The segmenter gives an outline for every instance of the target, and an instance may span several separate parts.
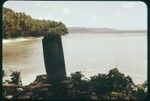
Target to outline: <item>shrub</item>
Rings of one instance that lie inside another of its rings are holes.
[[[22,85],[21,76],[20,77],[21,72],[16,71],[12,71],[11,75],[9,76],[11,76],[11,80],[13,84],[17,84]]]
[[[113,68],[115,69],[110,70],[108,74],[99,74],[91,77],[90,83],[93,91],[97,93],[103,94],[107,94],[111,92],[121,92],[125,91],[130,87],[128,86],[134,85],[133,80],[132,82],[131,76],[130,78],[129,76],[125,77],[124,74],[120,73],[117,68]]]
[[[99,75],[92,76],[90,82],[90,86],[92,90],[93,91],[97,93],[101,93],[100,94],[102,93],[103,94],[107,92],[107,83],[106,85],[107,75],[105,74],[97,74]]]
[[[79,71],[78,71],[74,73],[71,73],[71,75],[70,79],[72,79],[75,84],[75,85],[80,92],[84,91],[88,91],[89,89],[89,80],[83,77],[85,76]]]
[[[115,91],[113,92],[118,92],[125,91],[129,84],[130,85],[134,85],[133,81],[132,81],[131,77],[127,76],[127,77],[123,74],[120,72],[119,72],[117,68],[113,68],[115,69],[110,70],[107,76],[107,78],[106,82],[107,80],[106,84],[108,85],[109,91],[110,92]]]

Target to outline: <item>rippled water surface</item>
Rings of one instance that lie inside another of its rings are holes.
[[[135,83],[143,83],[147,78],[147,37],[145,33],[135,34],[85,34],[73,33],[75,34],[70,34],[62,37],[63,46],[67,73],[68,75],[72,72],[78,71],[82,71],[83,74],[87,76],[91,76],[96,74],[99,73],[108,73],[109,70],[116,67],[123,73],[127,76],[128,75],[130,75]],[[13,70],[21,71],[21,75],[23,84],[28,84],[36,79],[36,75],[43,74],[45,74],[45,71],[43,55],[42,42],[42,38],[35,38],[33,39],[22,41],[17,41],[5,43],[3,45],[3,67],[6,72],[6,73],[9,77],[9,75],[12,69]]]

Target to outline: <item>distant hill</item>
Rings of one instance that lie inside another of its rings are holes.
[[[96,34],[101,33],[145,33],[148,31],[146,30],[120,30],[109,28],[97,28],[83,27],[68,27],[68,32],[71,33],[92,33]]]

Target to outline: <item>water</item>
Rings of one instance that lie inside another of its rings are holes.
[[[88,77],[94,75],[98,73],[108,73],[109,70],[116,67],[123,73],[127,76],[128,75],[130,75],[133,79],[133,80],[136,84],[141,83],[143,83],[146,79],[147,81],[147,37],[145,33],[135,34],[87,34],[73,33],[75,34],[70,34],[62,37],[63,46],[64,52],[67,75],[68,75],[73,72],[77,71],[81,71],[82,73]],[[30,83],[34,81],[37,75],[46,73],[45,71],[43,55],[42,43],[41,38],[36,38],[32,39],[18,42],[17,41],[6,43],[3,44],[3,67],[9,77],[11,70],[14,70],[21,71],[21,75],[22,79],[24,85]]]

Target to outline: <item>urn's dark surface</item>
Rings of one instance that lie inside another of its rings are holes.
[[[44,37],[42,41],[43,45],[44,58],[46,71],[48,76],[49,81],[53,82],[54,81],[61,81],[65,79],[66,75],[65,64],[63,50],[62,45],[61,36],[57,35],[52,35],[54,34],[47,36]]]

